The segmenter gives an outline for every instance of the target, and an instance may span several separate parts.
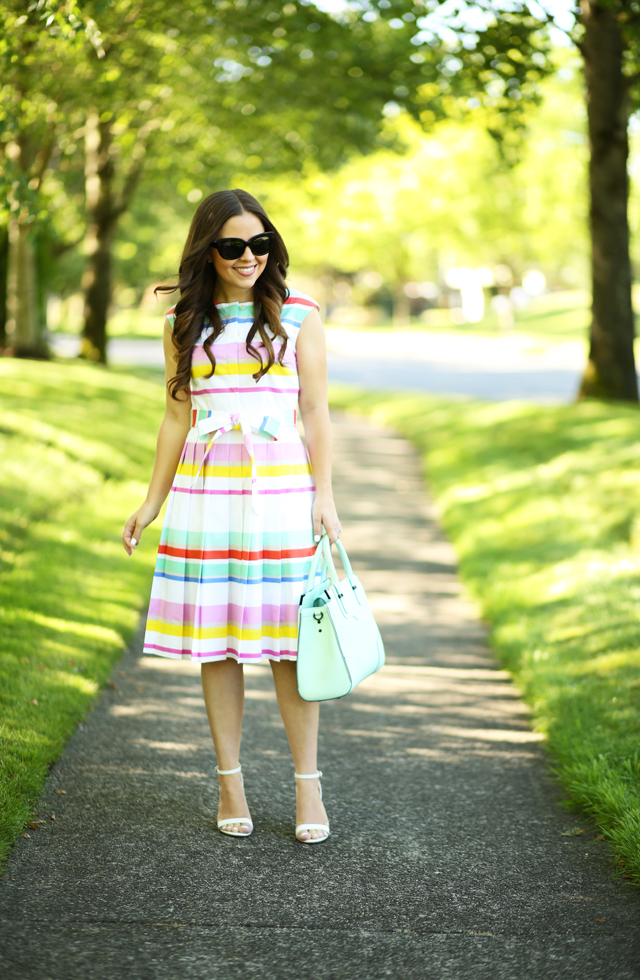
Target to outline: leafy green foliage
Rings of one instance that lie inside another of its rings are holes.
[[[267,170],[275,166],[280,171],[291,169],[292,163],[311,157],[324,169],[333,167],[355,149],[364,153],[379,140],[382,111],[399,87],[414,88],[434,73],[431,64],[418,64],[411,60],[404,41],[385,21],[367,22],[348,9],[339,19],[324,13],[310,3],[277,3],[251,2],[235,10],[247,34],[233,39],[225,60],[216,61],[216,80],[239,99],[249,97],[256,110],[250,120],[258,125],[258,141],[263,130],[279,141],[278,154],[270,163],[268,154],[262,160]],[[217,5],[214,26],[228,25],[228,6]],[[236,101],[236,109],[248,111]]]
[[[543,269],[550,283],[586,283],[588,258],[586,181],[587,152],[582,87],[577,57],[569,55],[563,59],[561,74],[543,81],[540,105],[529,105],[524,118],[529,136],[516,164],[505,169],[495,141],[487,134],[487,115],[480,111],[464,121],[442,121],[427,134],[404,113],[388,123],[405,147],[403,155],[387,149],[353,159],[331,175],[312,170],[302,179],[263,180],[256,176],[252,184],[273,215],[288,243],[295,271],[354,276],[358,283],[371,270],[397,295],[407,281],[439,281],[447,267],[508,264],[516,282],[531,264]]]
[[[54,256],[68,252],[85,237],[84,251],[90,262],[85,283],[89,310],[86,357],[103,356],[108,285],[108,263],[93,258],[106,252],[120,217],[129,211],[143,175],[156,196],[178,195],[196,204],[206,189],[227,184],[233,171],[284,174],[302,169],[311,161],[325,169],[336,166],[355,150],[366,153],[394,135],[384,127],[383,111],[399,88],[414,88],[436,69],[429,59],[413,60],[396,31],[382,19],[371,24],[351,11],[337,18],[302,0],[284,4],[274,0],[174,4],[153,0],[141,6],[126,0],[93,0],[83,5],[81,18],[73,5],[30,5],[12,0],[0,7],[10,41],[0,46],[0,59],[7,69],[0,92],[0,153],[5,148],[9,207],[20,212],[20,223],[30,225],[28,235]],[[439,91],[432,97],[434,119],[447,110]],[[52,284],[55,273],[45,276],[52,263],[43,260],[38,276]],[[66,260],[66,266],[78,278],[77,262]]]
[[[39,71],[44,64],[57,64],[69,45],[57,21],[46,26],[36,6],[17,0],[0,4],[0,164],[0,198],[3,202],[0,217],[6,221],[6,208],[14,212],[26,211],[31,216],[38,214],[40,207],[39,190],[43,174],[48,165],[55,128],[60,118],[59,107],[68,97],[65,71],[55,75],[50,69],[42,79]]]
[[[554,767],[575,804],[593,816],[611,842],[627,874],[640,883],[640,757],[637,750],[640,727],[640,615],[640,540],[637,514],[640,507],[640,417],[636,409],[591,402],[564,408],[541,408],[515,403],[485,404],[417,396],[361,395],[335,390],[333,405],[354,409],[396,426],[419,447],[448,532],[456,546],[462,578],[491,626],[491,642],[500,659],[514,675],[532,709],[536,727],[546,735]]]
[[[399,92],[399,101],[415,118],[429,126],[433,120],[431,102],[439,91],[444,99],[451,95],[466,99],[466,111],[481,107],[488,115],[488,128],[498,143],[503,158],[509,163],[516,161],[522,141],[526,106],[539,100],[539,83],[554,70],[552,51],[546,20],[534,15],[526,3],[484,3],[444,0],[415,4],[408,0],[373,0],[377,15],[403,36],[406,46],[413,49],[411,60],[423,64],[429,76],[422,85]]]

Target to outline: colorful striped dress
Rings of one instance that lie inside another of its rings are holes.
[[[260,365],[246,350],[246,336],[254,320],[252,303],[217,303],[225,329],[212,346],[217,368],[210,378],[211,365],[202,346],[211,329],[206,326],[193,353],[191,379],[192,421],[168,501],[155,570],[144,644],[145,653],[204,662],[231,658],[243,663],[296,658],[298,603],[314,550],[312,516],[314,485],[308,455],[295,425],[299,387],[295,341],[304,318],[319,305],[305,294],[290,289],[280,317],[289,339],[282,366],[277,362],[257,383],[252,376]],[[261,352],[259,335],[252,345]],[[276,340],[274,347],[277,359],[281,344]]]

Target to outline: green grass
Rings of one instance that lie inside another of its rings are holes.
[[[640,411],[632,407],[592,402],[559,408],[542,408],[520,403],[486,404],[421,396],[375,395],[336,388],[332,392],[332,404],[395,426],[418,446],[447,531],[456,546],[462,578],[491,626],[491,642],[500,660],[512,672],[532,708],[536,728],[546,735],[553,766],[574,803],[594,818],[618,855],[620,870],[640,884]]]
[[[515,312],[514,331],[507,332],[506,336],[521,335],[537,340],[541,345],[579,341],[587,345],[590,320],[590,294],[584,290],[562,290],[548,293],[534,300],[526,307]],[[152,311],[129,308],[119,310],[110,317],[108,330],[110,338],[129,339],[156,339],[162,336],[164,319],[161,313],[171,305],[172,297],[159,301],[157,309]],[[484,319],[478,323],[455,324],[451,318],[451,311],[447,309],[434,309],[429,311],[426,320],[412,319],[407,329],[426,332],[445,332],[459,335],[504,336],[505,332],[500,328],[496,314],[487,305]],[[352,327],[348,329],[373,329],[386,331],[394,329],[391,320],[384,320],[372,327]],[[68,321],[60,327],[61,332],[78,332],[80,321],[71,325]],[[640,284],[634,287],[634,304],[636,311],[640,315]],[[640,340],[636,346],[636,353],[640,361]]]
[[[133,635],[149,591],[159,527],[149,528],[140,550],[129,560],[119,538],[124,520],[143,499],[152,464],[156,434],[162,414],[164,395],[161,384],[87,365],[19,361],[0,359],[0,742],[0,865],[31,812],[49,769],[108,678],[112,666]]]
[[[559,341],[576,340],[587,340],[591,315],[590,311],[591,295],[585,291],[564,291],[544,295],[533,301],[526,307],[515,313],[515,329],[520,332]]]
[[[590,295],[584,290],[550,292],[534,300],[523,309],[515,311],[513,331],[507,331],[506,335],[523,334],[545,343],[559,343],[578,340],[587,343],[590,318]],[[494,312],[487,304],[484,317],[480,322],[457,324],[452,321],[452,310],[435,308],[429,311],[424,318],[411,320],[411,329],[433,332],[441,332],[487,336],[505,335]],[[386,329],[392,329],[391,322],[380,326]]]
[[[143,312],[137,309],[121,309],[109,319],[109,336],[116,338],[156,339],[162,337],[164,326],[164,311],[170,307],[176,299],[166,298],[160,298],[156,312]]]
[[[549,293],[533,301],[524,309],[516,312],[514,332],[527,334],[546,342],[562,342],[573,340],[587,341],[588,328],[590,320],[590,295],[585,291],[574,290]],[[151,312],[128,308],[117,311],[109,319],[109,336],[113,338],[151,339],[161,337],[164,323],[162,312],[170,306],[172,301],[171,297],[159,301],[157,310]],[[451,318],[451,311],[447,309],[434,309],[429,312],[427,320],[411,319],[410,329],[429,332],[444,332],[461,334],[502,335],[495,313],[487,306],[485,318],[478,324],[455,324]],[[381,322],[372,329],[393,330],[391,320]],[[76,327],[75,333],[80,326],[79,322]]]
[[[157,310],[145,311],[135,308],[126,308],[118,310],[110,316],[108,324],[108,334],[110,338],[145,339],[156,339],[162,337],[164,325],[164,311],[172,305],[171,297],[159,301]],[[80,318],[73,320],[67,318],[57,326],[55,332],[66,334],[78,334],[83,326]]]
[[[516,310],[513,329],[505,331],[500,327],[496,313],[487,305],[484,318],[480,322],[458,324],[452,321],[452,315],[460,311],[436,308],[428,311],[425,318],[413,318],[405,329],[418,332],[454,334],[458,336],[523,338],[528,341],[526,346],[533,354],[537,348],[543,350],[556,344],[579,343],[587,350],[591,319],[590,294],[583,290],[565,290],[548,293],[532,301],[524,309]],[[634,289],[634,307],[636,311],[636,332],[640,334],[640,285],[635,285]],[[395,329],[391,320],[385,320],[372,327],[351,327],[348,329],[391,331]],[[640,336],[635,343],[636,360],[640,363]]]
[[[373,395],[333,389],[332,403],[395,425],[416,443],[425,458],[429,479],[458,552],[462,576],[492,626],[492,642],[500,659],[513,672],[534,712],[536,726],[546,734],[555,766],[572,799],[596,819],[636,883],[640,876],[640,411],[595,402],[553,409],[510,403],[491,405],[418,396]],[[4,857],[31,814],[49,767],[109,676],[110,669],[133,634],[149,590],[159,526],[149,529],[134,559],[128,559],[119,545],[122,523],[144,494],[163,405],[163,387],[148,377],[83,365],[4,360],[0,362],[0,694],[2,706],[0,773],[0,856]]]

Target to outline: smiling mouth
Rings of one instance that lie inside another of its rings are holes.
[[[257,269],[257,264],[247,267],[234,267],[236,272],[237,272],[241,275],[245,276],[249,276]]]

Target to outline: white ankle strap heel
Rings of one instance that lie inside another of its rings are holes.
[[[241,772],[241,765],[233,769],[229,770],[222,770],[216,765],[215,769],[217,774],[222,775],[229,775],[236,774]]]
[[[313,844],[325,841],[330,834],[330,828],[328,824],[305,823],[296,826],[295,831],[296,837],[299,842],[305,844]],[[310,831],[313,830],[323,830],[324,836],[303,840],[297,835],[301,832]],[[311,774],[302,774],[294,773],[295,779],[316,779],[320,780],[323,774],[319,770]],[[318,785],[321,799],[322,799],[322,787],[319,781]]]
[[[217,821],[217,827],[221,832],[230,836],[239,837],[245,837],[250,835],[253,830],[253,825],[252,820],[248,817],[236,817],[234,818],[228,818]],[[233,775],[241,772],[241,766],[230,770],[222,770],[216,765],[215,770],[218,775]],[[234,824],[238,824],[249,827],[249,831],[235,831],[224,829]],[[244,785],[244,781],[241,774],[242,785]]]

